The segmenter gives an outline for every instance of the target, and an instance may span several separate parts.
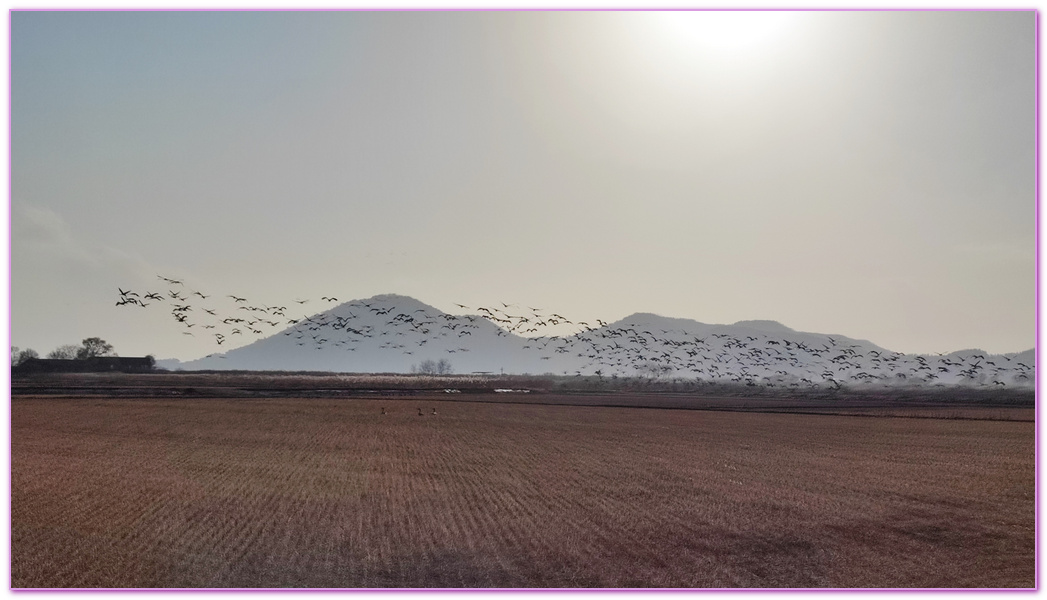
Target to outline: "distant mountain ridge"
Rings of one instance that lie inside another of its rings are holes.
[[[637,312],[612,323],[572,322],[561,315],[510,305],[476,308],[472,314],[451,315],[408,296],[383,294],[365,299],[348,301],[290,323],[288,328],[240,347],[189,362],[157,361],[162,368],[181,369],[307,370],[343,372],[410,372],[426,360],[448,359],[456,372],[620,376],[683,377],[773,386],[958,384],[1005,386],[1031,385],[1034,379],[1033,350],[994,357],[976,350],[963,350],[944,355],[906,355],[846,336],[796,331],[776,321],[747,320],[728,325],[708,324],[693,320]],[[574,326],[572,334],[548,334],[554,327]]]
[[[743,320],[732,324],[738,327],[744,327],[772,333],[792,333],[796,331],[776,321],[770,320]]]

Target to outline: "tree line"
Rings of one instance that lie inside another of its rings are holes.
[[[453,369],[449,360],[445,359],[441,359],[437,361],[428,359],[422,361],[417,365],[412,365],[411,372],[416,374],[437,375],[449,374],[453,373]]]
[[[97,336],[83,339],[80,345],[69,344],[59,346],[47,354],[46,358],[53,359],[73,360],[77,359],[82,360],[96,357],[117,356],[112,345]],[[32,348],[22,349],[11,347],[12,366],[16,366],[32,358],[40,358],[39,353]]]

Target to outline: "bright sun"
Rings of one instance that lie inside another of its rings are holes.
[[[648,13],[656,21],[658,29],[664,32],[668,42],[693,50],[735,52],[761,49],[772,44],[791,28],[798,14],[786,11],[665,11]]]

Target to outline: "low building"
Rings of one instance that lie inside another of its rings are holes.
[[[12,374],[17,375],[37,373],[84,372],[115,372],[136,373],[149,372],[154,369],[155,360],[150,356],[145,357],[94,357],[86,359],[52,359],[30,358],[16,366],[12,367]]]

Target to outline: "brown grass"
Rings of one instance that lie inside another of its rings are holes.
[[[434,398],[365,400],[313,399],[68,400],[16,396],[12,404],[12,587],[29,587],[949,587],[1034,586],[1034,425],[1024,422],[885,418],[449,402]]]

